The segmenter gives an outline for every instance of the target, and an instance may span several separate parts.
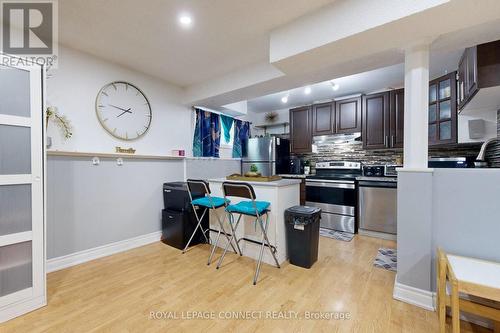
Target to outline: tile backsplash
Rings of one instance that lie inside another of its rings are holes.
[[[396,160],[401,159],[403,154],[402,150],[367,150],[363,149],[362,142],[354,142],[350,143],[329,144],[318,146],[318,151],[314,153],[303,154],[298,156],[306,160],[314,162],[333,160],[359,161],[365,164],[396,164]],[[479,152],[481,144],[465,144],[442,148],[431,148],[429,152],[430,157],[464,156],[467,157],[471,156],[475,157]]]

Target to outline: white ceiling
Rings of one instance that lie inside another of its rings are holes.
[[[377,91],[386,90],[403,87],[404,83],[404,64],[395,65],[361,73],[309,85],[311,92],[308,96],[304,92],[305,86],[300,87],[271,94],[248,100],[248,111],[260,113],[265,112],[315,103],[355,94],[364,94]],[[456,70],[463,48],[452,52],[440,53],[432,53],[430,61],[430,77],[435,78],[445,74],[448,72]],[[338,91],[333,91],[331,81],[339,85]],[[288,96],[288,102],[284,104],[281,100],[283,96]]]
[[[154,76],[183,87],[199,83],[249,65],[263,61],[269,61],[269,33],[273,29],[308,13],[315,11],[335,0],[310,0],[304,1],[270,0],[149,0],[145,1],[129,0],[59,0],[59,40],[61,44],[80,50]],[[192,14],[194,22],[190,29],[183,29],[178,25],[177,16],[182,12],[188,12]]]

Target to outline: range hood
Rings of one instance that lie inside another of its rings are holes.
[[[344,143],[348,143],[356,141],[361,138],[361,132],[354,132],[356,133],[348,134],[336,134],[332,135],[314,136],[313,139],[313,144],[316,145],[337,144]]]

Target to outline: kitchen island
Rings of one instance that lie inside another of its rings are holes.
[[[245,182],[253,185],[258,201],[267,201],[271,203],[269,217],[268,237],[272,246],[276,247],[276,256],[279,263],[281,264],[287,260],[284,211],[288,208],[299,204],[300,188],[301,179],[284,179],[270,182],[259,182],[251,181]],[[237,239],[245,238],[239,242],[243,255],[257,260],[259,255],[260,245],[253,242],[261,242],[261,232],[259,226],[254,223],[254,218],[250,216],[243,216],[236,234]],[[222,184],[227,179],[221,178],[209,180],[212,195],[223,197]],[[264,251],[263,261],[271,265],[275,265],[274,261],[269,251]],[[210,221],[210,225],[211,229],[218,229],[218,225],[215,216],[211,216]],[[219,247],[224,247],[227,241],[223,236],[219,241]],[[233,204],[246,199],[229,198]],[[223,208],[218,210],[219,216],[223,217],[224,212]],[[225,227],[228,233],[230,229],[226,217]],[[215,239],[216,233],[212,231],[210,239]],[[218,251],[219,256],[222,251]]]

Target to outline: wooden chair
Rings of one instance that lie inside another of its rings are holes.
[[[452,332],[456,333],[460,332],[460,311],[477,315],[493,320],[495,333],[500,333],[500,264],[493,262],[477,259],[447,254],[438,248],[437,265],[437,283],[438,311],[440,330],[441,333],[445,333],[446,317],[446,307],[451,307],[452,328]]]

